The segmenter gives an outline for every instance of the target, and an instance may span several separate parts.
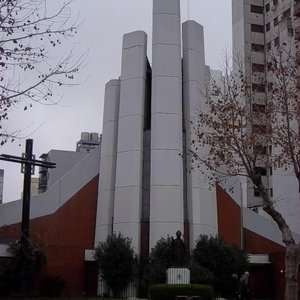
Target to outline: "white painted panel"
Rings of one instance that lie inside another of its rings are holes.
[[[112,100],[116,97],[116,91],[118,94],[119,90],[120,82],[121,81],[114,79],[108,82],[105,87],[105,97],[108,99],[112,99],[110,100],[104,101],[103,123],[103,125],[107,123],[108,122],[115,122],[116,118],[115,114],[117,110],[118,112],[119,107],[119,103],[120,102]]]
[[[142,174],[142,152],[140,151],[127,151],[129,152],[124,152],[118,153],[117,160],[116,186],[117,187],[133,185],[139,185],[141,184]]]
[[[145,94],[145,78],[133,78],[135,79],[130,79],[126,80],[126,84],[123,84],[122,86],[120,98],[125,99],[127,100],[120,103],[120,112],[119,116],[122,117],[136,114],[137,115],[142,115],[143,113],[143,109],[144,105],[142,100]],[[138,102],[137,99],[141,99]]]
[[[162,185],[158,186],[152,186],[151,192],[155,198],[161,199],[158,205],[151,203],[151,212],[155,217],[158,222],[163,222],[170,223],[174,222],[179,224],[183,217],[183,205],[181,197],[182,192],[182,187],[178,186],[165,186]],[[169,234],[175,235],[176,231],[174,232],[169,232]]]
[[[156,134],[155,138],[152,142],[152,149],[169,149],[181,151],[182,147],[182,134],[181,132],[182,128],[182,124],[181,120],[182,116],[178,114],[152,114],[152,129]]]
[[[140,210],[136,204],[136,199],[140,199],[141,195],[141,188],[138,186],[129,186],[125,187],[117,187],[115,193],[116,198],[115,209],[114,214],[115,224],[119,223],[128,223],[128,221],[135,223],[139,223],[140,219]]]
[[[180,45],[181,43],[180,26],[177,31],[173,29],[180,25],[179,24],[180,16],[175,14],[154,14],[153,17],[153,43],[156,44],[156,43],[161,44],[169,44]]]
[[[162,185],[169,186],[182,186],[183,177],[182,162],[182,158],[180,155],[179,151],[173,150],[164,150],[153,150],[151,153],[152,162],[151,165],[151,186],[158,186]],[[153,196],[155,195],[150,195]]]
[[[118,130],[117,123],[113,121],[109,121],[104,125],[102,135],[101,155],[102,158],[109,156],[116,155],[114,151],[115,151],[117,144],[117,140],[112,140],[110,141],[111,138],[117,135]]]
[[[153,0],[153,14],[159,13],[178,14],[179,16],[180,8],[180,1],[178,0]]]
[[[155,58],[152,63],[152,77],[159,76],[170,76],[181,77],[181,60],[180,58],[181,54],[181,50],[180,46],[173,45],[159,44],[153,44],[152,54]]]
[[[143,124],[144,120],[142,115],[141,114],[139,115],[133,115],[120,118],[119,119],[119,133],[118,148],[118,152],[127,151],[131,150],[142,151],[141,150],[143,146],[143,133],[141,129],[142,127],[143,129]]]
[[[158,99],[173,99],[169,101],[152,101],[152,105],[151,109],[153,114],[158,113],[172,113],[181,114],[182,110],[181,97],[179,99],[178,95],[180,95],[182,90],[181,83],[182,81],[180,77],[162,77],[152,77],[152,83],[155,87],[155,97]]]

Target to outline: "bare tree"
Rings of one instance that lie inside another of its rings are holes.
[[[63,42],[70,43],[71,38],[76,34],[78,26],[78,17],[73,18],[71,12],[71,6],[72,0],[63,1],[55,11],[48,9],[48,0],[0,0],[0,113],[0,140],[1,146],[8,140],[14,137],[17,132],[9,132],[5,126],[5,121],[8,120],[10,111],[21,104],[25,111],[35,103],[53,104],[57,102],[53,94],[53,90],[56,86],[60,86],[73,84],[74,75],[79,69],[83,61],[83,57],[74,58],[72,54],[72,50],[65,51],[62,46]]]
[[[188,156],[193,166],[199,166],[204,164],[213,175],[211,179],[218,182],[224,176],[244,176],[253,183],[254,187],[261,197],[264,211],[275,221],[282,235],[282,240],[286,247],[285,264],[285,275],[286,283],[285,300],[296,300],[298,296],[298,277],[299,247],[294,238],[291,228],[283,216],[276,208],[270,196],[268,188],[262,179],[261,169],[269,167],[286,169],[293,167],[298,180],[300,176],[299,169],[300,149],[299,142],[299,93],[296,87],[297,75],[295,61],[291,56],[286,60],[287,54],[280,53],[270,59],[268,65],[268,77],[272,83],[268,84],[255,68],[251,72],[251,77],[256,79],[250,82],[249,77],[241,66],[235,72],[225,67],[224,87],[216,87],[213,82],[214,91],[219,91],[212,96],[209,92],[207,96],[206,111],[200,111],[197,120],[193,124],[196,138],[192,142],[189,150]],[[268,154],[267,145],[276,146],[276,151]],[[208,155],[203,154],[202,147],[209,147]]]

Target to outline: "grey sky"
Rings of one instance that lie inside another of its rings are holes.
[[[122,35],[128,32],[136,30],[144,30],[148,35],[148,55],[151,63],[151,50],[152,0],[74,0],[73,12],[79,11],[81,17],[84,21],[76,38],[75,52],[79,54],[89,48],[89,53],[86,67],[80,72],[80,79],[86,82],[76,87],[68,88],[58,91],[63,96],[59,105],[51,106],[42,106],[36,105],[31,109],[24,112],[21,107],[10,115],[10,128],[23,128],[22,136],[30,135],[34,142],[34,154],[38,157],[42,154],[52,149],[75,150],[76,141],[80,138],[81,131],[96,132],[102,132],[102,121],[104,90],[105,83],[113,78],[117,78],[120,74],[122,39]],[[221,68],[223,51],[231,48],[231,0],[189,0],[189,18],[196,21],[204,26],[205,40],[206,64],[215,69]],[[20,173],[20,166],[0,161],[0,168],[5,168],[4,189],[4,202],[19,199],[21,194],[23,177]],[[0,148],[0,153],[19,155],[24,151],[25,139],[18,142],[10,143]],[[186,21],[188,16],[187,9],[187,0],[181,0],[182,22]],[[54,7],[60,0],[48,0],[49,4]],[[37,169],[34,176],[38,176]]]

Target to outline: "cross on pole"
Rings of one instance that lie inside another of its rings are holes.
[[[23,190],[23,194],[22,217],[22,224],[21,228],[22,234],[21,240],[29,240],[29,230],[30,208],[30,203],[31,181],[31,175],[34,174],[34,166],[38,166],[46,168],[55,168],[56,164],[51,162],[47,162],[40,160],[35,160],[35,158],[32,154],[33,146],[33,139],[27,139],[26,142],[25,154],[21,157],[10,155],[4,154],[0,155],[0,160],[18,163],[22,164],[22,173],[24,173]]]

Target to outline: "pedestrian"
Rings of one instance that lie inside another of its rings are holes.
[[[239,290],[240,300],[250,300],[250,292],[249,277],[249,273],[247,270],[241,277],[239,283]]]
[[[229,292],[229,300],[238,300],[239,292],[239,282],[238,275],[235,273],[234,272],[231,276],[229,284],[230,291]]]

